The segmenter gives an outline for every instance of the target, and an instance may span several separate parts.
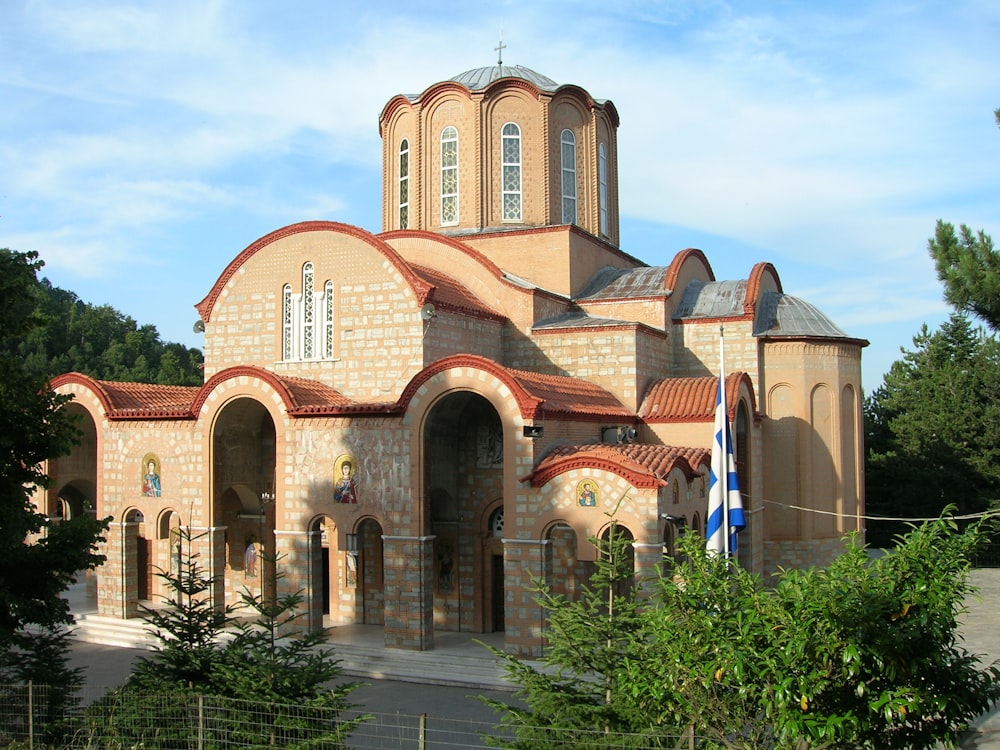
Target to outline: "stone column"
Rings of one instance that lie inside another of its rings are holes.
[[[383,536],[385,611],[385,646],[392,648],[419,650],[431,650],[434,646],[433,615],[433,542],[436,537],[432,536]]]
[[[521,657],[540,657],[545,642],[544,631],[546,626],[544,610],[536,601],[537,582],[545,580],[548,540],[525,540],[504,538],[505,593],[505,647],[508,652]]]
[[[319,545],[319,532],[275,530],[275,540],[278,571],[277,593],[279,597],[300,592],[303,598],[300,607],[300,617],[291,623],[289,627],[281,632],[283,636],[299,634],[322,628],[323,619],[322,606],[322,578],[319,574],[319,566],[321,562],[321,551]]]
[[[126,619],[138,616],[138,551],[137,546],[139,523],[131,521],[110,524],[107,534],[107,540],[103,551],[107,559],[99,569],[98,602],[98,613],[103,616]]]
[[[188,527],[191,537],[190,550],[184,550],[182,554],[198,555],[199,566],[213,579],[211,590],[213,604],[216,609],[223,610],[226,604],[225,594],[226,554],[226,546],[225,541],[227,526],[217,527]]]

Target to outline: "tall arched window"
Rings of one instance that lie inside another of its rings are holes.
[[[458,130],[452,126],[444,127],[441,136],[441,225],[453,225],[458,223],[459,217],[459,207],[458,142]]]
[[[599,230],[601,235],[608,236],[608,194],[607,171],[607,156],[605,143],[600,143],[599,148]]]
[[[334,328],[333,324],[334,320],[333,281],[326,281],[324,289],[324,358],[332,358],[334,355]]]
[[[302,296],[303,304],[302,327],[302,359],[310,359],[314,357],[315,347],[315,306],[314,283],[314,268],[312,262],[307,262],[303,267],[303,291]]]
[[[327,279],[319,293],[315,287],[315,268],[313,262],[305,262],[302,268],[302,292],[296,295],[291,284],[283,285],[281,295],[282,316],[281,343],[281,357],[283,361],[330,359],[335,356],[334,307],[334,283]]]
[[[567,224],[576,223],[577,216],[576,169],[576,149],[575,136],[571,130],[564,129],[561,136],[561,165],[562,223]]]
[[[521,221],[522,217],[521,170],[521,138],[519,126],[514,123],[506,123],[502,129],[502,197],[503,213],[502,217],[504,221]]]
[[[399,151],[399,183],[398,187],[399,197],[399,229],[408,229],[409,189],[409,145],[407,139],[403,139],[400,144]]]
[[[292,286],[287,284],[283,287],[282,296],[282,360],[288,360],[292,359],[294,355],[293,342],[294,331],[293,324]]]

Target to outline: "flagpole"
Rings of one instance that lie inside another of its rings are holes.
[[[731,446],[727,445],[726,437],[728,433],[728,405],[725,398],[725,367],[724,344],[724,325],[720,323],[720,334],[719,338],[720,348],[720,365],[719,386],[722,390],[723,418],[723,443],[722,447],[723,465],[723,474],[719,481],[726,482],[730,468],[728,464],[728,452]],[[724,489],[722,499],[724,554],[725,559],[729,559],[730,551],[729,500],[728,491]]]

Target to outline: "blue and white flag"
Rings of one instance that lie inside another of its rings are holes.
[[[737,548],[737,532],[745,528],[745,523],[734,457],[726,403],[724,355],[722,349],[722,339],[720,335],[720,374],[718,386],[710,470],[708,512],[706,524],[707,550],[729,557],[735,555]]]

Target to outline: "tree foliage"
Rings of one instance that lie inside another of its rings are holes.
[[[69,705],[80,682],[79,672],[66,667],[64,626],[73,622],[67,602],[61,597],[79,573],[93,568],[105,560],[96,550],[107,524],[86,516],[67,521],[53,522],[31,502],[33,493],[50,485],[44,470],[45,460],[68,454],[78,434],[70,415],[63,407],[69,398],[51,393],[44,377],[29,372],[14,351],[16,342],[31,334],[39,322],[30,298],[40,264],[35,254],[0,251],[0,684],[35,681],[53,687],[52,706]]]
[[[994,249],[991,237],[982,230],[974,232],[966,225],[961,225],[957,234],[952,224],[939,220],[936,225],[935,234],[929,241],[928,247],[935,264],[938,276],[944,286],[945,299],[957,310],[979,317],[995,332],[1000,331],[1000,252]],[[1000,108],[993,112],[996,123],[1000,126]]]
[[[342,671],[332,649],[325,646],[326,630],[313,631],[298,637],[282,637],[300,616],[301,592],[275,594],[280,577],[265,583],[265,594],[255,595],[243,590],[240,607],[216,608],[211,598],[216,582],[201,565],[192,545],[200,538],[184,527],[179,530],[180,552],[176,571],[163,571],[158,574],[168,585],[163,607],[143,610],[160,643],[151,657],[138,660],[124,686],[108,693],[90,712],[90,720],[106,722],[121,743],[141,743],[146,748],[183,746],[192,731],[187,715],[188,697],[200,695],[222,700],[227,710],[225,742],[247,747],[344,747],[348,735],[368,717],[342,715],[354,708],[347,697],[361,684],[341,681]],[[177,695],[175,721],[164,715],[163,694]],[[273,570],[278,560],[265,558],[263,568]]]
[[[31,503],[34,490],[47,487],[50,480],[43,470],[45,460],[68,454],[78,435],[71,416],[62,408],[69,398],[52,393],[46,386],[46,378],[27,372],[20,358],[12,353],[13,343],[28,335],[38,322],[29,298],[40,264],[35,255],[0,251],[0,649],[8,647],[12,636],[30,625],[49,627],[71,622],[68,605],[61,597],[78,572],[94,568],[105,559],[96,553],[96,546],[106,525],[84,516],[71,522],[53,523]]]
[[[498,650],[492,649],[505,663],[511,681],[519,687],[518,696],[526,706],[508,705],[496,700],[483,698],[484,702],[504,712],[504,725],[516,731],[517,741],[511,745],[496,741],[497,746],[523,748],[548,747],[605,747],[603,733],[628,734],[649,730],[646,717],[635,711],[632,687],[621,668],[623,657],[630,653],[641,636],[640,600],[630,583],[634,575],[627,551],[631,542],[612,524],[607,540],[592,539],[599,552],[592,577],[581,589],[580,598],[573,602],[541,585],[539,601],[548,614],[548,648],[546,662],[552,669],[540,670]]]
[[[973,328],[965,317],[955,313],[933,334],[925,327],[913,340],[915,348],[893,364],[880,387],[865,401],[867,459],[866,504],[869,514],[912,518],[936,517],[946,505],[955,504],[961,513],[980,512],[995,504],[1000,497],[1000,344],[995,337]],[[869,523],[869,543],[884,545],[895,526]]]
[[[142,325],[108,305],[95,305],[83,302],[72,292],[55,287],[46,279],[33,278],[21,290],[18,306],[35,321],[32,329],[3,341],[3,350],[20,358],[26,370],[35,375],[49,377],[72,371],[84,373],[96,379],[178,385],[201,385],[203,379],[201,370],[202,358],[199,350],[171,342],[162,342],[155,326],[147,324]]]
[[[938,220],[934,237],[929,240],[929,250],[935,262],[938,278],[943,282],[946,301],[959,311],[970,313],[981,319],[994,331],[1000,331],[1000,252],[994,249],[991,237],[982,230],[974,232],[966,225],[961,225],[957,233],[953,224]]]
[[[874,559],[849,536],[844,553],[825,569],[782,571],[770,587],[722,557],[706,552],[703,540],[692,534],[680,541],[684,557],[675,567],[619,600],[604,598],[609,572],[621,566],[610,558],[598,563],[598,573],[581,601],[569,602],[541,587],[538,601],[551,612],[553,625],[547,632],[549,646],[541,668],[501,653],[522,704],[486,701],[501,712],[501,723],[511,740],[494,739],[495,746],[526,749],[541,746],[606,747],[607,733],[615,733],[614,747],[675,747],[688,730],[700,738],[698,747],[737,750],[815,750],[819,748],[932,748],[939,742],[953,746],[960,731],[1000,696],[1000,668],[982,665],[959,644],[958,618],[971,591],[967,576],[970,556],[983,538],[980,525],[960,533],[953,521],[942,519],[914,527],[890,554]]]

